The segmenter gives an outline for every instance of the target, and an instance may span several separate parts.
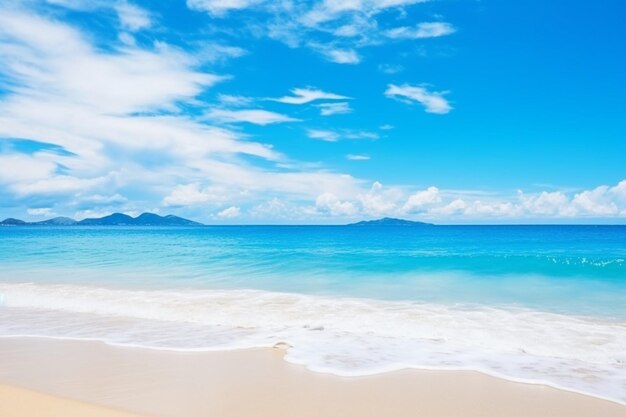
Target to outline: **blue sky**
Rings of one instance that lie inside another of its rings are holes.
[[[389,216],[448,223],[625,223],[626,217],[626,30],[623,24],[626,6],[617,1],[588,4],[562,1],[324,0],[298,1],[230,0],[112,1],[94,0],[0,1],[0,215],[36,220],[61,215],[82,218],[119,211],[134,214],[146,211],[177,214],[209,223],[330,223]]]

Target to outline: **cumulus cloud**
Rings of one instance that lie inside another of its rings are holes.
[[[434,217],[499,218],[521,219],[528,218],[532,219],[541,218],[546,219],[569,218],[614,218],[626,216],[626,179],[613,186],[602,185],[589,190],[585,190],[572,194],[561,191],[545,191],[529,194],[519,190],[515,199],[501,199],[493,198],[488,201],[467,197],[450,200],[445,198],[442,192],[438,192],[439,197],[435,198],[434,191],[429,198],[426,192],[418,192],[421,205],[426,214]]]
[[[359,154],[349,154],[345,156],[348,160],[359,161],[364,161],[372,159],[369,157],[371,156]]]
[[[433,186],[407,193],[406,189],[395,187],[384,187],[380,182],[375,182],[368,191],[341,198],[331,193],[323,193],[315,200],[318,212],[341,216],[366,217],[398,216],[435,221],[472,221],[476,220],[498,222],[543,220],[588,218],[593,219],[626,217],[626,179],[613,186],[604,185],[575,193],[568,193],[560,191],[544,191],[536,193],[525,193],[520,191],[513,197],[500,197],[483,192],[443,190]]]
[[[442,22],[423,22],[425,23],[420,23],[415,27],[406,27],[406,26],[390,29],[385,32],[386,36],[393,39],[418,39],[439,37],[449,35],[455,33],[456,29],[450,23]]]
[[[448,114],[453,108],[443,96],[447,92],[434,92],[428,91],[424,86],[414,86],[407,84],[400,85],[390,84],[385,92],[385,96],[392,98],[399,99],[403,101],[410,102],[414,101],[419,103],[424,106],[426,112],[437,114]]]
[[[323,193],[317,197],[315,205],[321,211],[329,214],[333,216],[351,216],[357,214],[357,209],[353,203],[348,201],[341,201],[338,197],[331,193]]]
[[[240,208],[236,206],[231,206],[217,213],[217,216],[223,218],[230,219],[235,218],[240,216],[241,212]]]
[[[207,112],[207,117],[213,120],[225,123],[239,123],[244,122],[259,125],[264,125],[289,122],[299,122],[301,120],[278,113],[260,109],[235,110],[221,109],[213,109]]]
[[[268,98],[268,100],[282,103],[299,105],[308,103],[319,100],[346,100],[351,98],[341,95],[327,92],[313,88],[296,88],[291,90],[292,95],[278,98]]]
[[[405,212],[412,213],[410,212],[422,211],[429,207],[431,207],[435,204],[441,202],[440,190],[436,187],[432,186],[425,190],[419,191],[411,195],[408,199],[404,205],[403,210]]]
[[[357,200],[360,204],[362,213],[368,216],[378,217],[382,216],[395,215],[397,214],[398,206],[403,196],[403,193],[400,189],[392,187],[385,187],[379,182],[374,182],[371,187],[367,192],[361,193],[357,196]]]

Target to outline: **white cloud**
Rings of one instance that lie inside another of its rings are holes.
[[[467,203],[462,199],[458,198],[442,206],[432,208],[428,211],[434,215],[445,217],[462,214],[467,208]]]
[[[246,55],[248,51],[240,47],[215,43],[205,43],[195,54],[196,56],[204,61],[212,63],[224,61],[233,58],[238,58]]]
[[[357,64],[361,62],[361,58],[359,54],[355,50],[351,49],[344,49],[336,48],[318,47],[318,49],[326,59],[332,62],[340,64],[348,64],[352,65]]]
[[[441,202],[442,200],[439,189],[437,187],[431,186],[425,190],[419,191],[411,195],[406,202],[403,207],[403,211],[408,213],[415,212],[419,212],[431,207],[436,204]]]
[[[308,103],[319,100],[346,100],[351,98],[345,96],[326,92],[318,89],[310,88],[296,88],[291,90],[292,96],[286,96],[279,98],[269,98],[268,100],[282,103],[299,105]]]
[[[626,208],[626,202],[623,198],[623,191],[626,181],[622,181],[616,187],[600,186],[592,190],[584,191],[575,195],[572,201],[572,206],[578,211],[593,216],[605,216],[610,217],[620,215],[622,210]]]
[[[358,194],[357,199],[361,206],[362,213],[368,216],[381,216],[396,215],[399,201],[403,198],[403,191],[393,187],[385,187],[379,182],[374,182],[371,187],[367,192]]]
[[[336,132],[325,130],[309,129],[307,132],[308,138],[315,139],[330,142],[334,142],[338,140],[340,136]]]
[[[376,140],[380,137],[376,132],[361,131],[357,131],[346,129],[338,131],[315,129],[309,129],[307,132],[308,137],[314,139],[332,142],[338,141],[339,139],[343,139],[358,140],[363,139]]]
[[[404,67],[401,65],[384,64],[380,64],[378,67],[379,71],[383,72],[383,73],[391,75],[399,73],[403,71]]]
[[[53,210],[52,208],[47,207],[45,208],[31,208],[27,209],[27,214],[30,216],[34,216],[49,217],[56,216],[56,214]]]
[[[386,36],[393,39],[418,39],[439,37],[449,35],[455,33],[456,31],[455,27],[449,23],[443,22],[423,22],[425,23],[420,23],[415,27],[399,27],[388,30],[385,33]]]
[[[254,102],[254,99],[250,97],[222,94],[218,94],[218,100],[222,105],[227,106],[236,107],[240,107],[249,105]]]
[[[346,155],[346,157],[348,160],[360,161],[370,160],[371,159],[370,156],[366,155],[358,154],[350,154]]]
[[[540,216],[567,216],[572,214],[569,199],[563,192],[542,192],[536,195],[525,195],[522,191],[518,192],[520,210]]]
[[[445,114],[450,112],[453,108],[443,96],[446,92],[430,92],[424,87],[405,84],[399,86],[394,84],[389,84],[385,94],[388,98],[394,98],[409,101],[416,101],[423,105],[426,112],[437,114]]]
[[[344,132],[343,136],[348,139],[366,139],[375,140],[379,139],[379,137],[378,133],[365,131],[352,131],[348,130]]]
[[[192,9],[207,12],[214,16],[223,16],[231,11],[245,9],[259,4],[263,2],[263,0],[187,0],[187,6]]]
[[[128,199],[120,194],[116,193],[112,195],[106,195],[96,194],[84,196],[77,196],[76,204],[81,204],[98,205],[98,206],[115,204],[124,203],[128,201]]]
[[[3,60],[4,70],[21,84],[28,84],[27,89],[19,88],[21,94],[40,101],[51,97],[62,98],[63,102],[91,108],[111,114],[172,109],[179,100],[187,99],[222,80],[220,76],[191,70],[196,63],[192,57],[168,46],[161,44],[154,51],[130,47],[113,54],[104,53],[96,50],[73,28],[33,15],[4,10],[0,15],[0,56]]]
[[[347,14],[362,14],[368,16],[373,16],[378,13],[387,9],[401,7],[423,2],[429,0],[323,0],[316,4],[302,19],[307,26],[315,26],[320,24],[338,19]]]
[[[119,18],[121,26],[125,29],[132,31],[136,31],[150,27],[152,23],[148,11],[138,6],[132,4],[126,1],[120,1],[114,6]]]
[[[245,122],[260,125],[264,125],[289,122],[298,122],[302,120],[294,118],[278,113],[259,109],[236,110],[218,109],[213,109],[207,112],[206,116],[213,120],[225,123],[238,123]]]
[[[187,206],[208,203],[220,203],[226,201],[230,198],[230,193],[225,189],[220,187],[210,186],[202,188],[197,182],[192,184],[180,185],[175,187],[169,195],[164,198],[163,203],[166,206]]]
[[[413,28],[386,28],[385,21],[379,18],[379,14],[395,12],[392,16],[402,19],[406,8],[429,0],[329,0],[299,1],[285,0],[275,1],[253,0],[187,0],[188,6],[194,10],[207,12],[213,17],[221,17],[234,10],[254,9],[254,13],[246,13],[246,19],[242,19],[238,32],[257,37],[264,36],[284,43],[291,48],[306,47],[319,53],[329,61],[341,64],[357,64],[361,62],[360,49],[370,46],[377,46],[392,41],[392,37],[408,37],[421,38],[441,36],[455,29],[451,24],[443,22],[425,22]],[[212,25],[219,26],[220,22],[213,20]]]
[[[240,208],[236,206],[231,206],[221,211],[216,215],[223,218],[225,218],[230,219],[235,218],[240,216],[241,212]]]
[[[326,192],[322,194],[317,197],[316,202],[316,207],[321,211],[329,214],[333,216],[351,216],[357,214],[357,209],[354,204],[348,201],[341,201],[338,197],[331,193]]]
[[[348,114],[353,111],[348,102],[339,102],[337,103],[322,103],[317,105],[320,109],[320,114],[323,116],[328,116],[338,114]]]

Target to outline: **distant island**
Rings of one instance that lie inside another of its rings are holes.
[[[8,218],[0,222],[0,226],[201,226],[204,224],[172,215],[161,216],[153,213],[143,213],[135,218],[128,215],[120,213],[114,213],[100,218],[87,218],[79,221],[66,217],[58,217],[47,220],[35,222],[28,222],[18,219],[12,218]]]
[[[388,218],[384,218],[376,220],[362,221],[355,223],[349,224],[346,226],[357,226],[361,227],[376,226],[407,226],[411,227],[420,226],[434,226],[433,224],[429,223],[414,221],[407,220],[387,217]]]
[[[168,215],[162,216],[152,213],[143,213],[137,217],[133,217],[122,213],[114,213],[110,215],[98,218],[88,218],[78,221],[68,217],[57,217],[46,220],[34,222],[28,222],[20,219],[12,218],[8,218],[0,222],[0,226],[204,226],[204,224],[173,215]],[[387,217],[375,220],[361,221],[345,225],[352,227],[387,226],[400,226],[411,227],[434,226],[433,224],[429,223]]]

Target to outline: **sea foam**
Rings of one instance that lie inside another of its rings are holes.
[[[475,370],[517,381],[545,384],[608,399],[626,404],[626,323],[616,320],[569,316],[526,309],[509,309],[472,305],[450,305],[306,295],[250,290],[207,290],[191,289],[129,290],[70,285],[0,283],[0,337],[31,336],[100,340],[111,344],[173,350],[219,350],[274,346],[280,343],[289,344],[286,360],[316,371],[348,376],[366,375],[408,368],[460,370]]]

